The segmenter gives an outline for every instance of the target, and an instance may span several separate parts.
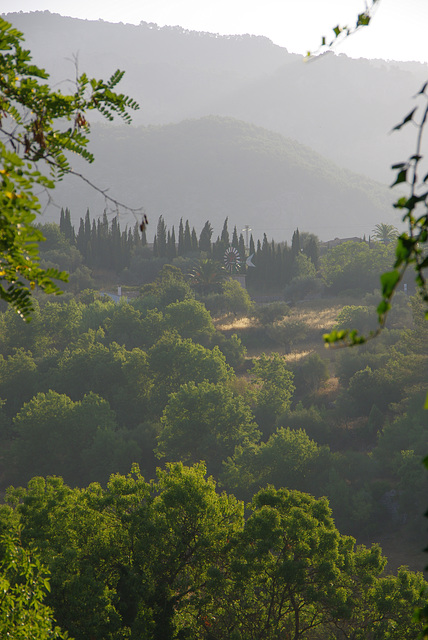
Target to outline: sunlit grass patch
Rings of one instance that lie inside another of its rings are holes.
[[[246,317],[238,318],[231,318],[229,315],[213,320],[217,330],[231,332],[229,331],[246,329],[254,325],[254,319]]]

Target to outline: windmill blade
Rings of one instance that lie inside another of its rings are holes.
[[[254,255],[254,253],[253,252],[246,260],[246,266],[249,267],[254,267],[254,269],[256,265],[253,264],[252,259]]]

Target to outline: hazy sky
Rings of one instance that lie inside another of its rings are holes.
[[[140,21],[155,22],[159,25],[179,25],[185,28],[224,34],[234,34],[247,33],[267,36],[276,43],[287,48],[290,52],[305,53],[308,49],[315,50],[319,44],[322,35],[330,36],[332,28],[339,24],[352,24],[365,6],[364,0],[120,0],[1,0],[2,12],[47,10],[69,16],[94,20],[100,18],[106,21],[138,24]],[[355,57],[377,57],[387,59],[428,61],[428,0],[381,0],[372,25],[356,34],[340,47],[339,51]]]

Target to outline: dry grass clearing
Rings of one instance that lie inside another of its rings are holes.
[[[233,318],[229,315],[225,316],[222,316],[213,320],[215,326],[217,330],[226,332],[237,331],[241,330],[246,329],[254,325],[254,319],[246,317],[240,318]]]
[[[248,341],[247,352],[249,357],[256,358],[263,353],[277,352],[284,356],[291,361],[297,361],[312,353],[316,353],[329,362],[329,368],[332,376],[335,372],[335,360],[338,349],[332,348],[325,348],[322,334],[330,332],[336,323],[337,317],[345,305],[356,305],[361,304],[362,300],[349,296],[341,298],[326,298],[302,301],[291,307],[290,313],[277,323],[286,327],[287,323],[291,325],[301,323],[304,328],[304,337],[293,342],[292,347],[287,348],[267,337],[269,330],[266,325],[265,329],[255,318],[248,317],[240,318],[233,318],[230,314],[216,318],[214,322],[217,329],[230,335],[235,332],[242,338],[245,345]],[[251,332],[260,332],[260,345],[255,338],[249,340]]]

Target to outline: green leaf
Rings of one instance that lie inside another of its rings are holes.
[[[392,296],[395,289],[399,281],[401,276],[397,269],[391,271],[383,273],[380,278],[381,282],[381,288],[383,297],[388,299]]]
[[[398,130],[400,130],[403,126],[413,120],[413,116],[417,110],[417,107],[416,107],[404,118],[402,122],[397,125],[393,128],[393,131]]]
[[[399,171],[396,179],[395,182],[390,185],[392,187],[403,182],[406,182],[407,180],[407,169],[403,169]]]

